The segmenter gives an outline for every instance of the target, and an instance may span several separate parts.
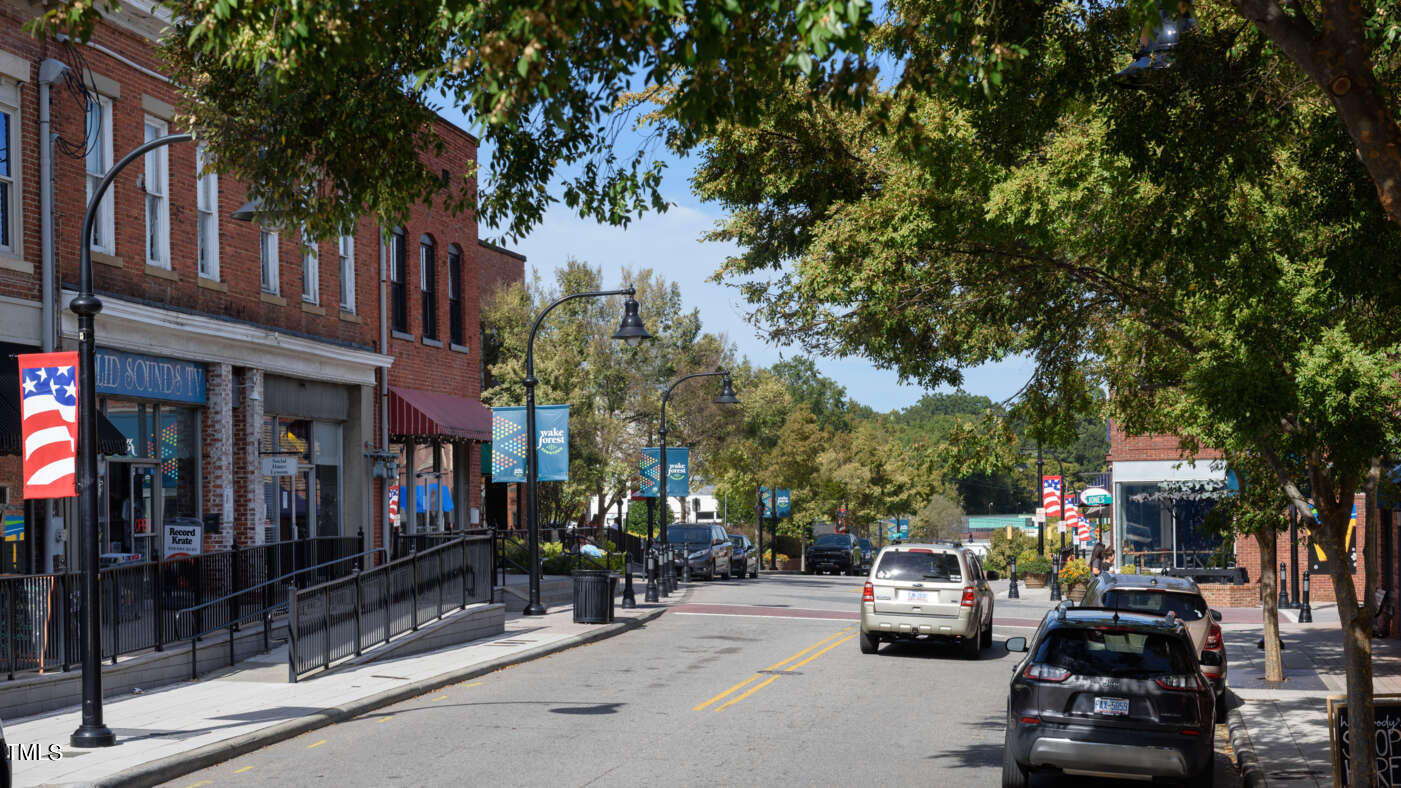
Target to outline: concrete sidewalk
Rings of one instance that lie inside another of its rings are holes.
[[[14,779],[17,786],[78,783],[95,785],[154,784],[316,728],[370,712],[374,709],[508,666],[616,634],[644,624],[690,595],[684,587],[656,606],[640,603],[635,610],[620,610],[614,623],[606,625],[574,624],[571,606],[553,608],[543,617],[507,616],[505,633],[424,654],[343,667],[289,684],[285,651],[191,682],[105,702],[104,720],[117,736],[118,744],[112,748],[85,750],[71,748],[67,740],[80,721],[79,707],[36,717],[5,721],[6,740],[21,756],[14,761]],[[63,757],[50,759],[50,752],[60,752]],[[25,754],[36,750],[37,759]]]
[[[1314,608],[1313,624],[1297,624],[1297,611],[1281,611],[1281,639],[1284,643],[1285,682],[1273,684],[1264,681],[1264,651],[1257,646],[1262,638],[1259,609],[1231,609],[1223,625],[1229,664],[1228,683],[1240,702],[1232,718],[1233,736],[1253,747],[1266,785],[1275,786],[1331,788],[1333,781],[1327,713],[1327,697],[1344,694],[1346,686],[1342,643],[1336,608]],[[1373,640],[1374,690],[1377,694],[1401,692],[1401,642],[1394,639]]]

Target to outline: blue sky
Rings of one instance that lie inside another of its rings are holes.
[[[797,348],[776,346],[764,340],[744,318],[745,305],[736,290],[707,281],[735,247],[698,240],[723,216],[716,205],[699,202],[687,185],[693,166],[692,161],[660,151],[660,158],[667,164],[663,187],[672,207],[663,214],[648,214],[625,228],[602,225],[580,218],[560,203],[551,207],[544,222],[527,237],[509,246],[527,257],[529,267],[546,277],[572,257],[603,269],[606,283],[623,268],[651,267],[679,285],[685,301],[698,308],[705,330],[726,336],[751,361],[762,366],[802,353]],[[924,394],[924,387],[900,384],[894,371],[880,370],[861,358],[812,357],[821,371],[845,387],[852,399],[883,412],[909,406]],[[963,390],[1001,401],[1013,395],[1023,386],[1032,371],[1030,363],[1020,358],[966,370]],[[460,114],[448,110],[444,115],[470,129]],[[491,151],[484,145],[479,154],[484,172]],[[638,141],[627,134],[619,142],[621,148]]]

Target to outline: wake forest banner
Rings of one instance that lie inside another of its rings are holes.
[[[689,479],[689,447],[667,447],[667,485],[666,492],[669,497],[684,497],[690,494]],[[642,450],[640,465],[641,488],[638,497],[657,497],[660,460],[660,448],[649,447]]]
[[[526,481],[526,409],[522,407],[493,407],[492,478],[493,483],[522,483]],[[569,463],[568,438],[569,405],[536,406],[536,434],[534,443],[538,465],[537,475],[538,481],[564,481],[568,479]]]

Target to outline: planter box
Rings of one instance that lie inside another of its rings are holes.
[[[1027,588],[1042,588],[1046,586],[1047,577],[1046,574],[1028,574],[1019,578]]]
[[[1066,595],[1068,599],[1078,605],[1084,598],[1087,592],[1087,584],[1082,583],[1078,583],[1069,589]]]

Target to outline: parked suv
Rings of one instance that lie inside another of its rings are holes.
[[[951,640],[962,644],[966,658],[977,658],[981,649],[991,646],[994,596],[976,556],[960,546],[928,544],[903,544],[883,548],[876,558],[875,565],[863,589],[860,622],[860,649],[865,654],[877,653],[880,642],[919,638]]]
[[[1194,646],[1184,624],[1172,615],[1163,617],[1112,610],[1062,607],[1048,613],[1029,644],[1023,636],[1008,639],[1007,650],[1028,654],[1015,668],[1009,691],[1002,783],[1005,788],[1025,788],[1032,770],[1057,770],[1070,774],[1137,779],[1166,778],[1186,780],[1188,785],[1211,787],[1214,774],[1214,695],[1195,658]]]
[[[672,524],[667,527],[667,543],[681,547],[675,564],[678,575],[689,562],[693,575],[702,575],[709,581],[721,576],[728,580],[732,575],[733,546],[723,525],[698,525]]]
[[[734,574],[739,577],[757,578],[759,565],[759,554],[754,544],[743,534],[728,534],[733,546],[732,566]]]
[[[1197,652],[1202,672],[1212,684],[1218,705],[1224,708],[1227,671],[1227,663],[1218,611],[1209,608],[1196,582],[1192,579],[1159,575],[1142,575],[1103,573],[1090,584],[1081,606],[1117,609],[1162,616],[1170,612],[1185,625]]]
[[[805,573],[809,574],[829,571],[856,576],[861,572],[862,564],[861,549],[855,537],[845,533],[831,533],[818,536],[814,544],[807,548],[805,558]]]

